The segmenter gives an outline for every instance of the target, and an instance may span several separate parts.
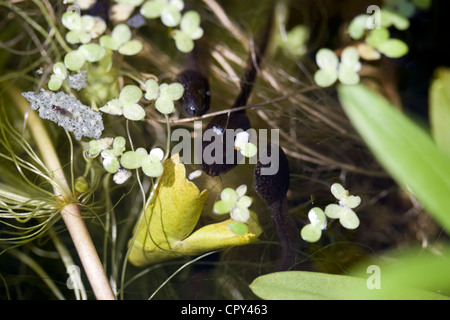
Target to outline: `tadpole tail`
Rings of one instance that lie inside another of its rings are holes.
[[[265,151],[261,154],[266,154],[268,159],[273,159],[269,161],[260,158],[254,169],[255,190],[258,194],[266,203],[270,209],[271,213],[271,218],[274,224],[280,242],[281,250],[280,256],[275,267],[276,271],[281,271],[286,270],[293,266],[300,246],[300,239],[299,232],[293,219],[288,212],[287,193],[290,183],[290,172],[288,160],[282,148],[268,143]],[[263,172],[272,166],[277,163],[277,171],[274,173]]]
[[[279,239],[281,248],[281,252],[275,266],[275,271],[286,271],[295,264],[295,262],[300,244],[299,232],[294,221],[288,212],[288,206],[286,197],[281,199],[270,205],[272,214],[272,216]]]

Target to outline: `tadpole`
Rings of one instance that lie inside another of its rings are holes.
[[[203,115],[210,109],[210,89],[205,66],[207,64],[207,60],[205,56],[200,57],[200,50],[205,49],[200,40],[195,46],[193,50],[186,55],[185,62],[185,69],[175,77],[175,81],[181,83],[184,88],[184,94],[180,100],[181,110],[186,117],[199,116]],[[199,62],[201,58],[202,63]]]
[[[205,140],[205,133],[213,131],[216,132],[212,139],[222,139],[222,161],[209,163],[202,156],[202,170],[210,176],[217,176],[225,173],[237,165],[239,159],[237,150],[227,147],[227,135],[223,134],[227,128],[235,130],[240,129],[245,131],[251,128],[250,121],[245,110],[233,111],[233,109],[240,107],[245,106],[252,90],[257,73],[258,68],[266,50],[273,23],[273,1],[267,22],[258,36],[253,57],[250,52],[243,74],[240,79],[240,90],[238,95],[230,109],[228,114],[221,114],[213,117],[207,125],[203,135],[202,146],[203,152],[214,140]],[[215,158],[215,154],[211,154],[212,158]],[[229,161],[230,158],[234,161]]]
[[[278,146],[274,146],[278,149],[278,171],[274,174],[264,174],[263,168],[268,168],[274,164],[270,162],[264,164],[260,159],[256,165],[254,170],[255,190],[266,203],[271,211],[271,217],[274,222],[281,246],[281,254],[276,264],[275,271],[281,271],[286,270],[295,263],[296,253],[300,243],[299,233],[295,223],[288,211],[287,194],[290,182],[290,176],[288,160],[282,148]],[[271,160],[271,144],[267,145],[266,153]]]

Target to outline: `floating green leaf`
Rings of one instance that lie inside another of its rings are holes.
[[[397,39],[389,39],[383,43],[378,46],[377,49],[379,52],[390,58],[399,58],[407,54],[409,50],[409,49],[406,43],[401,40]]]
[[[132,55],[136,55],[138,53],[143,49],[143,45],[141,41],[137,40],[131,40],[121,46],[118,50],[119,53],[123,55],[128,55],[128,56]]]
[[[353,20],[352,20],[350,24],[349,23],[348,31],[350,35],[354,40],[358,40],[362,38],[364,35],[367,28],[367,24],[369,17],[368,15],[364,14],[356,16]]]
[[[75,71],[80,70],[86,61],[85,57],[80,51],[76,50],[67,53],[64,58],[64,63],[68,70]]]
[[[80,46],[78,50],[83,54],[87,61],[92,62],[96,62],[100,60],[105,56],[106,52],[105,48],[104,48],[97,44],[91,43],[87,44],[85,44],[81,46]]]

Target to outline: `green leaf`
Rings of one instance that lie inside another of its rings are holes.
[[[165,1],[146,1],[141,7],[140,13],[146,18],[148,19],[152,19],[156,18],[160,16],[163,9],[167,4]]]
[[[322,87],[328,87],[334,84],[338,78],[338,74],[337,70],[333,69],[326,70],[322,69],[319,69],[314,75],[314,79],[317,85],[321,86]]]
[[[163,114],[169,114],[173,112],[174,110],[174,104],[172,100],[170,98],[166,97],[162,96],[164,97],[159,97],[155,102],[155,106],[158,111]]]
[[[58,62],[53,65],[53,73],[60,76],[62,79],[66,79],[68,75],[68,73],[65,65],[62,62]]]
[[[245,223],[234,221],[232,221],[227,225],[228,229],[234,233],[234,234],[241,235],[241,236],[246,234],[248,231],[248,227]]]
[[[214,204],[213,211],[217,214],[226,214],[228,213],[234,208],[235,204],[234,202],[229,201],[219,200]]]
[[[200,25],[200,15],[195,11],[192,10],[185,12],[181,20],[180,25],[181,30],[185,33],[189,35],[193,34],[196,32]]]
[[[299,271],[289,271],[269,274],[261,276],[255,279],[250,285],[251,290],[259,297],[268,300],[332,300],[330,299],[345,300],[378,299],[448,299],[448,297],[431,292],[422,290],[404,287],[387,288],[375,289],[369,289],[367,285],[367,279],[352,276],[336,275],[322,273]]]
[[[78,50],[83,54],[87,61],[92,62],[96,62],[100,60],[105,56],[106,52],[105,48],[97,44],[91,43],[87,44],[85,44],[81,46]]]
[[[409,28],[410,24],[409,20],[405,17],[398,13],[386,9],[382,9],[381,12],[381,27],[386,28],[388,28],[393,25],[399,30],[405,30]]]
[[[121,45],[131,40],[131,36],[132,36],[130,28],[129,28],[126,24],[122,23],[114,27],[114,28],[111,34],[112,38],[114,39]]]
[[[250,212],[248,208],[247,207],[243,207],[237,206],[236,207],[232,209],[230,213],[230,217],[235,221],[244,223],[247,222],[250,217]]]
[[[63,80],[61,76],[56,74],[52,74],[48,83],[48,87],[50,90],[55,91],[59,90],[62,84]]]
[[[156,156],[152,155],[148,155],[144,161],[142,163],[142,170],[147,176],[152,177],[160,177],[163,173],[164,168],[160,161]]]
[[[67,29],[72,30],[80,29],[82,27],[81,22],[81,17],[79,14],[74,11],[67,11],[62,15],[62,19],[61,21],[62,23]]]
[[[144,85],[146,90],[145,96],[143,97],[148,100],[154,100],[158,98],[159,94],[159,85],[157,81],[153,79],[150,79],[146,81]]]
[[[342,226],[347,229],[351,229],[351,230],[355,229],[359,226],[360,222],[359,219],[356,214],[353,210],[347,207],[342,207],[341,213],[340,214],[339,221]]]
[[[238,198],[238,194],[235,189],[230,188],[226,188],[222,190],[221,194],[221,198],[223,201],[230,202],[234,204],[235,204]]]
[[[323,210],[317,207],[313,207],[308,213],[308,218],[313,226],[317,226],[322,230],[326,228],[326,223],[327,223],[325,214]]]
[[[404,190],[410,191],[425,208],[446,230],[450,233],[450,196],[450,160],[435,144],[428,133],[424,132],[421,128],[396,109],[384,98],[363,85],[347,86],[341,85],[338,90],[340,100],[347,115],[356,129],[380,163]]]
[[[119,100],[123,105],[136,103],[141,99],[143,94],[141,90],[138,86],[132,85],[126,85],[121,91],[119,96]]]
[[[122,107],[122,109],[124,117],[130,120],[135,121],[139,121],[145,118],[146,114],[144,109],[139,105],[139,104],[136,103],[132,104],[128,104]]]
[[[326,215],[328,217],[332,219],[338,219],[341,215],[342,211],[344,210],[343,207],[340,206],[336,204],[330,204],[328,205],[327,205],[324,212]]]
[[[104,35],[100,37],[99,41],[102,47],[110,49],[113,50],[119,50],[117,49],[121,46],[120,45],[119,41],[115,39],[109,35]]]
[[[353,66],[349,66],[342,63],[339,67],[338,74],[338,78],[341,83],[349,85],[354,85],[360,82],[360,78],[359,74],[355,71]]]
[[[367,28],[367,22],[369,18],[369,16],[365,14],[364,14],[356,16],[349,25],[348,30],[349,33],[352,39],[357,40],[361,39],[363,36]]]
[[[389,30],[386,28],[381,28],[379,29],[375,29],[371,30],[366,38],[366,42],[373,47],[377,48],[379,46],[388,40],[389,40],[390,36]]]
[[[180,83],[174,82],[176,83],[168,84],[161,84],[159,88],[161,97],[166,97],[174,101],[179,99],[183,96],[184,90],[184,86]]]
[[[122,166],[127,169],[136,169],[140,167],[141,167],[143,161],[147,154],[143,154],[139,152],[133,151],[126,151],[121,157],[120,161]]]
[[[338,183],[334,183],[331,187],[331,192],[335,198],[339,200],[348,195],[346,190],[345,189],[342,185]]]
[[[399,58],[407,54],[409,50],[409,49],[406,43],[398,39],[390,39],[385,42],[379,45],[377,48],[380,52],[390,58]]]
[[[450,68],[439,68],[436,73],[430,89],[430,101],[429,116],[432,135],[439,148],[450,155],[450,77]]]
[[[307,224],[301,230],[301,236],[303,240],[313,243],[318,241],[321,237],[322,231],[319,225]]]
[[[75,71],[80,70],[86,61],[86,60],[83,54],[77,50],[76,50],[69,52],[65,55],[64,59],[64,63],[68,70]]]
[[[331,50],[327,48],[322,48],[317,52],[316,57],[316,62],[317,64],[321,69],[330,70],[330,69],[335,70],[337,69],[339,64],[339,60],[336,54]]]
[[[181,19],[181,13],[179,9],[171,5],[164,7],[161,12],[161,19],[162,23],[168,27],[174,27],[178,25],[180,23]]]
[[[137,40],[131,40],[122,45],[118,50],[119,53],[123,55],[127,55],[129,56],[138,54],[143,48],[143,45],[141,41]]]
[[[189,35],[179,30],[174,30],[173,33],[172,37],[174,38],[177,49],[182,52],[187,53],[193,50],[194,46],[194,42],[193,41]]]
[[[116,155],[117,156],[122,155],[122,154],[125,149],[126,142],[125,138],[121,136],[118,136],[114,138],[114,140],[112,148]]]

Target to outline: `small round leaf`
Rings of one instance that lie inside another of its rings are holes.
[[[103,35],[100,39],[99,41],[102,47],[113,50],[119,50],[117,49],[121,46],[120,45],[119,41],[118,41],[109,35]]]
[[[322,69],[329,70],[336,70],[339,64],[339,60],[336,54],[331,50],[326,48],[322,48],[317,52],[316,57],[316,62],[318,66]]]
[[[122,45],[118,50],[118,51],[120,54],[129,56],[138,54],[143,48],[143,45],[141,41],[137,40],[131,40]]]
[[[214,204],[213,211],[217,214],[226,214],[230,212],[234,207],[234,202],[219,200]]]
[[[322,230],[326,228],[326,218],[325,214],[323,210],[317,207],[313,207],[308,213],[308,218],[313,226],[318,226]]]
[[[99,61],[105,56],[106,52],[105,48],[97,44],[92,43],[88,43],[81,46],[80,45],[79,51],[83,54],[87,61],[91,62],[95,62]]]
[[[121,91],[119,96],[119,100],[122,105],[133,104],[137,103],[142,97],[143,94],[141,89],[138,86],[134,85],[126,85]]]
[[[150,79],[146,81],[144,85],[146,90],[145,96],[143,97],[148,100],[154,100],[158,98],[159,94],[159,85],[157,81],[153,79]]]
[[[248,221],[250,217],[250,213],[247,207],[238,207],[240,206],[233,208],[230,212],[230,217],[235,221],[242,222],[244,223]]]
[[[238,194],[235,189],[229,188],[225,188],[221,193],[221,200],[235,204],[238,198]]]
[[[247,224],[235,221],[231,221],[227,226],[228,230],[229,230],[235,234],[238,235],[242,236],[246,234],[248,232],[248,228]]]
[[[191,10],[185,13],[182,18],[180,24],[180,29],[187,34],[191,35],[192,34],[199,28],[201,19],[199,13],[195,11]]]
[[[377,49],[383,54],[388,57],[391,58],[399,58],[407,54],[409,50],[409,49],[406,43],[398,39],[389,39],[389,40],[380,45]]]
[[[170,5],[164,7],[161,12],[161,19],[162,23],[168,27],[174,27],[178,25],[180,23],[181,19],[181,12],[175,7]]]
[[[158,177],[162,175],[164,170],[162,163],[154,156],[150,155],[143,161],[142,166],[143,173],[150,177]]]
[[[144,109],[139,105],[139,104],[136,103],[132,104],[128,104],[122,107],[122,109],[124,117],[130,120],[135,121],[139,121],[145,118],[146,114]]]
[[[313,226],[312,224],[308,224],[304,226],[301,231],[301,236],[303,240],[313,243],[318,241],[320,239],[322,232],[319,226]]]
[[[52,74],[48,83],[48,87],[50,90],[55,91],[59,90],[62,84],[63,80],[61,76],[56,74]]]
[[[122,23],[120,24],[119,24],[115,27],[114,28],[111,35],[113,39],[115,39],[119,44],[120,45],[130,41],[132,34],[131,36],[131,31],[129,27],[126,24]]]
[[[155,106],[158,111],[163,114],[169,114],[173,112],[175,107],[173,101],[169,98],[165,97],[161,97],[157,99],[155,103]]]
[[[328,70],[320,69],[314,74],[314,79],[317,85],[321,86],[322,87],[328,87],[334,84],[338,78],[338,75],[337,70],[333,69]]]
[[[340,199],[347,196],[347,191],[342,185],[338,183],[333,183],[331,187],[331,192],[334,196],[335,198],[339,200]]]
[[[173,37],[175,41],[175,44],[178,50],[182,52],[187,53],[193,50],[194,46],[194,43],[192,39],[188,35],[183,32],[179,30],[175,30],[173,33]]]
[[[120,161],[121,164],[124,168],[129,169],[135,169],[140,168],[144,160],[147,155],[134,151],[127,151],[121,156]]]
[[[149,19],[153,19],[161,16],[161,12],[166,5],[166,1],[146,1],[141,7],[140,13],[146,18]]]
[[[80,70],[86,61],[84,55],[77,50],[76,50],[69,52],[65,55],[64,59],[64,63],[68,70],[75,71]]]
[[[324,212],[326,216],[330,218],[331,219],[338,219],[341,215],[342,211],[344,207],[342,207],[336,204],[331,204],[327,205]]]
[[[343,207],[343,211],[342,209],[341,214],[339,221],[344,228],[349,229],[355,229],[359,226],[360,222],[359,219],[353,210],[349,209],[350,208]]]

